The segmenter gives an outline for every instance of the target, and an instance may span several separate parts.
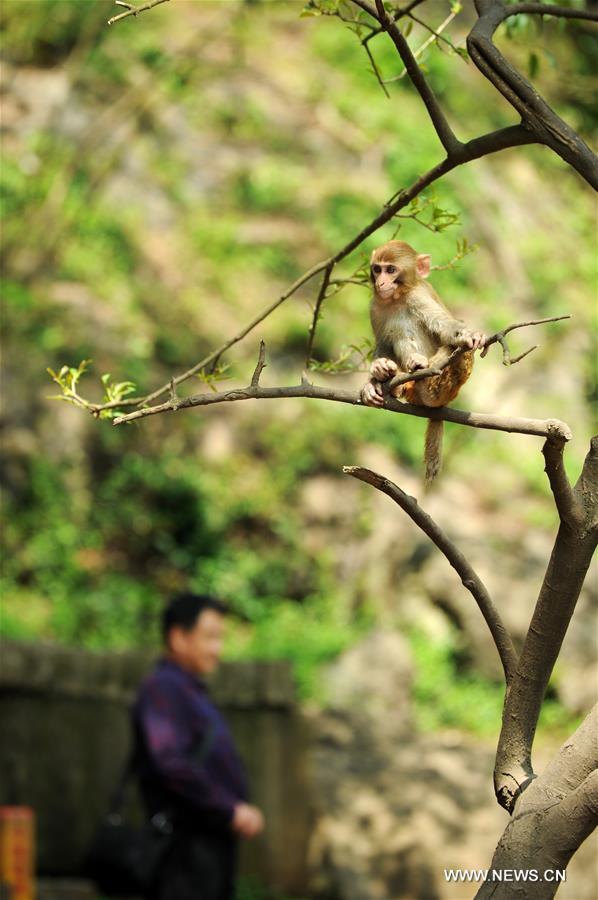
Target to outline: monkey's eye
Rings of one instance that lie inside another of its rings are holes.
[[[372,266],[372,272],[377,275],[381,273],[381,266],[377,264]]]
[[[387,266],[387,273],[392,274],[396,273],[397,270],[395,266],[391,265]]]

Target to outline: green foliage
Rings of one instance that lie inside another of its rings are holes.
[[[115,383],[111,383],[111,373],[106,373],[101,376],[101,380],[105,390],[105,393],[101,403],[118,403],[128,395],[135,392],[137,386],[132,382],[128,381]],[[106,413],[111,412],[116,413],[114,411],[105,410]]]
[[[50,368],[46,369],[52,379],[62,390],[62,394],[50,396],[49,399],[66,401],[80,408],[87,408],[89,404],[81,396],[77,390],[77,386],[83,374],[87,371],[91,364],[92,360],[82,360],[76,368],[65,365],[57,372]],[[101,381],[104,388],[104,394],[101,400],[102,404],[120,403],[126,397],[135,391],[136,385],[130,381],[111,383],[111,373],[106,373],[101,376]],[[122,410],[116,408],[101,410],[98,418],[113,418],[122,413]]]
[[[42,3],[30,3],[25,13],[21,2],[3,2],[0,14],[0,32],[4,49],[10,60],[21,64],[49,66],[59,63],[80,41],[82,33],[90,32],[103,22],[104,5],[68,0],[46,0]]]
[[[62,394],[53,396],[51,399],[59,399],[74,403],[76,405],[80,405],[81,401],[77,392],[77,385],[81,377],[89,367],[91,360],[82,360],[77,368],[66,366],[62,366],[58,373],[54,372],[50,367],[47,370],[52,379],[62,390]],[[103,382],[105,377],[110,378],[110,375],[102,377]]]
[[[501,718],[504,695],[504,684],[484,678],[470,670],[464,670],[459,660],[459,636],[456,632],[445,642],[432,641],[421,631],[414,630],[408,635],[416,666],[414,697],[417,725],[424,731],[451,728],[461,729],[478,735],[495,735]],[[571,733],[579,724],[579,720],[565,712],[553,696],[549,696],[544,703],[539,723],[539,732],[563,734]]]
[[[321,362],[312,359],[309,366],[310,370],[330,374],[338,374],[366,368],[367,361],[373,351],[373,342],[370,340],[365,340],[358,344],[352,344],[342,347],[338,357],[333,360],[328,360]]]
[[[332,660],[367,632],[372,623],[371,613],[363,611],[355,618],[346,610],[341,595],[331,596],[308,597],[301,605],[278,604],[267,614],[262,614],[256,619],[250,632],[244,633],[240,627],[229,636],[228,653],[231,658],[286,659],[292,662],[299,698],[324,702],[326,698],[319,674],[322,665]]]

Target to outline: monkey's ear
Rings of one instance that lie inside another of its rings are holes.
[[[430,255],[424,254],[418,254],[416,262],[416,266],[417,274],[422,278],[426,278],[429,276],[431,268],[431,259]]]

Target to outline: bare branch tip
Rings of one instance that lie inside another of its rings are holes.
[[[258,361],[251,379],[251,387],[255,388],[259,386],[259,381],[262,372],[266,365],[265,358],[266,348],[264,340],[260,340]]]
[[[570,427],[564,422],[557,419],[551,419],[546,422],[549,441],[558,443],[563,442],[565,443],[571,440],[573,436]]]
[[[517,357],[510,360],[506,365],[513,365],[519,362],[538,348],[538,345],[534,345],[526,351],[525,351]]]

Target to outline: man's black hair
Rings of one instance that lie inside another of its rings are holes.
[[[167,641],[168,635],[172,627],[177,626],[189,632],[194,626],[199,616],[204,610],[211,609],[225,616],[228,611],[226,605],[219,599],[211,595],[197,594],[190,592],[183,592],[172,597],[165,608],[162,617],[162,632],[164,640]]]

